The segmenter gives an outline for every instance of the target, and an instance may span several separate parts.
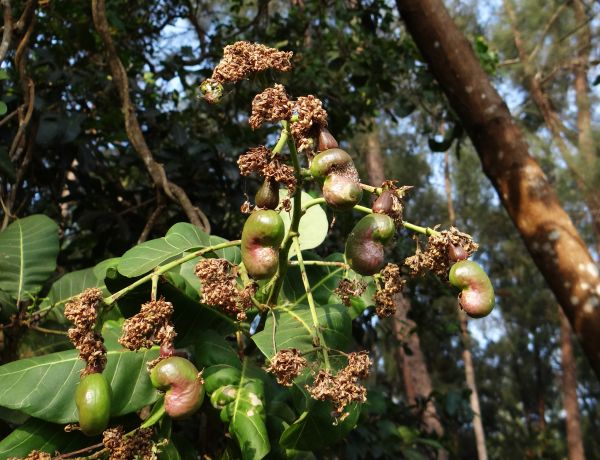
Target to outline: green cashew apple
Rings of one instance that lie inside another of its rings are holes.
[[[385,245],[391,241],[395,234],[396,228],[393,219],[386,215],[382,214],[370,214],[363,217],[355,226],[347,238],[345,250],[346,258],[348,263],[353,270],[362,275],[372,275],[380,271],[385,266],[385,254],[384,249]]]
[[[279,188],[276,181],[275,181],[267,177],[257,192],[255,196],[255,202],[257,207],[269,209],[274,209],[278,206],[279,202]]]
[[[75,395],[75,399],[81,431],[86,435],[93,436],[100,434],[107,428],[110,417],[111,403],[111,389],[106,379],[102,373],[92,373],[82,377],[76,389]]]
[[[349,154],[343,150],[338,148],[332,148],[323,151],[314,157],[310,167],[310,171],[313,177],[323,180],[323,196],[327,204],[334,209],[339,210],[349,210],[359,202],[362,197],[362,190],[357,172],[353,162]]]
[[[470,316],[474,318],[480,318],[489,314],[492,310],[494,306],[495,300],[494,290],[491,281],[480,265],[475,262],[468,260],[461,260],[453,265],[450,270],[449,277],[450,284],[461,289],[459,296],[459,302],[462,309]]]
[[[283,221],[277,212],[270,210],[259,210],[252,213],[248,218],[243,228],[241,240],[241,250],[242,260],[247,271],[250,276],[255,279],[263,279],[272,277],[276,272],[278,268],[280,246],[285,234],[285,229]]]
[[[150,376],[152,384],[155,388],[165,391],[165,410],[168,415],[175,419],[184,418],[196,412],[202,404],[205,392],[202,377],[198,370],[193,363],[186,359],[178,356],[172,356],[162,360],[151,370]]]

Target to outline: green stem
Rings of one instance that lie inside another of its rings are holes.
[[[324,198],[320,197],[321,198],[316,198],[305,202],[301,209],[303,214],[311,207],[317,205],[322,204],[326,202]]]
[[[201,255],[217,250],[240,245],[242,240],[235,240],[207,247],[206,247],[182,257],[165,265],[157,267],[150,273],[134,282],[133,283],[108,297],[104,301],[105,305],[110,305],[134,289],[150,280],[155,276],[159,276],[180,265]]]
[[[441,233],[429,227],[424,227],[416,225],[406,221],[403,221],[402,224],[404,227],[417,233],[420,233],[427,236],[434,235],[440,235]],[[359,205],[354,205],[354,209],[368,214],[373,213],[372,209]]]
[[[321,327],[319,323],[316,308],[307,274],[305,268],[298,237],[294,235],[293,239],[297,258],[300,269],[301,275],[305,290],[313,323],[318,341],[318,346],[322,347],[323,358],[326,370],[330,369],[329,357],[327,347],[321,331]]]
[[[366,191],[372,193],[379,195],[382,193],[382,188],[378,187],[371,186],[367,184],[360,183],[361,188]]]
[[[273,149],[272,148],[272,152],[271,156],[273,157],[279,153],[282,149],[285,144],[286,144],[290,134],[289,130],[287,129],[287,125],[284,125],[281,131],[280,136],[277,143]]]
[[[290,228],[282,244],[279,254],[279,260],[278,269],[271,282],[271,288],[267,302],[268,306],[276,304],[284,279],[288,266],[288,256],[292,243],[292,238],[297,235],[301,216],[302,216],[301,190],[302,178],[298,155],[293,137],[289,134],[289,126],[287,121],[282,121],[283,131],[287,131],[287,142],[289,151],[297,182],[293,197],[293,211]]]
[[[329,261],[313,260],[308,260],[303,262],[305,266],[306,265],[327,266],[333,266],[345,268],[349,268],[349,267],[346,263],[342,262]],[[298,266],[300,265],[299,261],[290,261],[287,263],[291,266]]]

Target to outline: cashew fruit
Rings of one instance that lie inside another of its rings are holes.
[[[363,217],[355,226],[347,238],[345,250],[346,258],[348,263],[353,270],[362,275],[373,275],[382,269],[385,264],[385,259],[384,246],[391,241],[395,234],[396,229],[393,219],[386,215],[382,214],[370,214]]]
[[[387,214],[391,213],[393,211],[394,201],[394,197],[392,192],[388,190],[384,190],[378,198],[374,202],[372,206],[372,210],[374,213]]]
[[[255,202],[257,207],[269,209],[274,209],[278,206],[279,202],[279,189],[276,181],[275,181],[267,177],[257,192],[255,196]]]
[[[489,278],[480,265],[475,262],[468,260],[463,260],[454,264],[451,268],[449,274],[449,281],[452,285],[461,289],[459,296],[459,302],[462,309],[470,316],[474,318],[480,318],[486,316],[492,311],[495,301],[495,297],[493,287]]]
[[[358,203],[362,197],[362,192],[357,171],[349,154],[343,150],[338,148],[332,148],[323,151],[314,157],[311,164],[310,171],[315,178],[324,180],[323,185],[323,196],[327,204],[334,209],[339,210],[346,210],[350,209]]]
[[[329,149],[336,148],[339,146],[336,140],[327,128],[321,128],[318,137],[318,150],[323,151]]]
[[[102,433],[106,428],[110,419],[111,401],[111,389],[106,379],[102,373],[92,373],[82,377],[76,389],[75,396],[75,400],[78,413],[79,423],[82,432],[87,435],[92,436]]]
[[[162,360],[151,370],[150,376],[152,384],[155,388],[165,391],[165,410],[168,415],[175,419],[184,418],[196,412],[203,402],[205,390],[201,376],[194,364],[183,357],[173,356]]]
[[[243,228],[241,240],[241,250],[242,260],[249,275],[255,279],[262,279],[269,278],[274,275],[278,268],[279,248],[285,233],[285,229],[283,221],[277,212],[270,210],[259,210],[252,213],[248,218]]]

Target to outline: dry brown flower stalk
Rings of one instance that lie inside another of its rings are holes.
[[[358,280],[341,279],[339,283],[337,288],[333,291],[341,300],[343,304],[347,307],[351,307],[351,301],[352,297],[358,297],[362,295],[365,291],[367,286],[365,282]]]
[[[388,317],[394,314],[396,310],[394,296],[400,293],[405,283],[401,276],[400,268],[395,264],[388,263],[380,273],[383,284],[383,286],[379,286],[374,298],[376,309],[376,313],[380,318]]]
[[[152,428],[141,428],[137,430],[129,436],[125,436],[124,430],[122,426],[108,429],[103,432],[103,443],[105,447],[109,452],[109,460],[132,460],[136,459],[153,460],[157,458],[153,451],[152,432]]]
[[[284,87],[280,84],[275,84],[274,87],[265,90],[254,97],[252,104],[252,111],[249,123],[252,129],[256,129],[262,125],[265,121],[274,122],[289,119],[291,115],[291,110],[292,104],[287,95]]]
[[[219,64],[215,67],[211,78],[220,83],[241,81],[251,74],[263,71],[269,69],[274,69],[283,72],[291,71],[291,59],[294,52],[289,52],[279,51],[261,44],[244,41],[240,41],[224,47],[224,55]]]
[[[450,268],[454,263],[449,257],[449,245],[451,244],[458,247],[462,247],[469,256],[475,252],[478,248],[478,244],[474,242],[471,236],[458,230],[452,226],[450,230],[446,230],[434,235],[429,236],[427,246],[424,252],[418,247],[415,254],[405,259],[405,265],[409,267],[413,276],[422,274],[428,270],[434,273],[442,278],[446,279]]]
[[[310,395],[315,399],[323,401],[328,400],[332,401],[337,415],[340,421],[344,420],[349,414],[344,412],[346,406],[353,402],[366,402],[366,388],[359,383],[357,379],[367,377],[371,363],[367,353],[363,351],[356,353],[350,353],[348,356],[348,365],[334,376],[328,371],[320,370],[314,380],[313,384],[306,387]]]
[[[79,351],[80,358],[86,362],[86,367],[82,370],[81,375],[97,372],[102,372],[106,364],[106,349],[104,345],[102,336],[94,331],[97,318],[97,312],[103,299],[101,290],[97,288],[91,288],[84,291],[74,299],[66,304],[64,311],[65,316],[69,321],[73,322],[74,326],[68,330],[68,337],[73,344]]]
[[[52,459],[52,455],[48,453],[36,450],[33,450],[33,451],[29,453],[27,457],[23,458],[11,457],[8,458],[8,460],[50,460]]]
[[[285,185],[289,191],[295,190],[297,183],[293,167],[281,161],[279,155],[273,156],[271,150],[264,146],[250,148],[246,153],[241,155],[237,160],[241,175],[248,176],[255,172],[266,178],[271,178],[276,181]]]
[[[290,129],[296,143],[298,151],[312,153],[314,149],[314,143],[313,139],[318,136],[320,129],[327,126],[327,112],[323,109],[321,100],[312,95],[299,97],[293,106],[292,111],[292,121]]]
[[[173,325],[171,323],[171,318],[173,311],[173,305],[162,298],[161,299],[148,302],[142,305],[139,313],[128,319],[124,322],[122,335],[119,339],[119,343],[130,350],[138,350],[141,348],[150,348],[155,345],[159,345],[167,347],[172,347],[173,341],[176,335]]]
[[[242,290],[238,290],[235,276],[231,271],[231,267],[228,261],[224,259],[203,259],[195,266],[195,272],[202,284],[201,293],[202,301],[208,305],[215,306],[219,308],[227,314],[235,317],[239,320],[247,319],[245,311],[252,305],[252,297],[255,293],[256,289],[256,285],[252,284],[247,286]]]
[[[300,374],[307,364],[307,360],[301,356],[299,351],[294,348],[288,349],[280,350],[271,360],[269,365],[266,370],[275,375],[278,383],[284,386],[291,386],[295,378]]]

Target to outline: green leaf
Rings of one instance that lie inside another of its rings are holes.
[[[8,109],[8,108],[5,102],[1,101],[0,102],[0,115],[3,115],[7,113]]]
[[[314,330],[310,308],[306,305],[301,305],[291,308],[284,304],[273,309],[273,314],[268,317],[264,330],[256,334],[252,338],[260,350],[267,358],[271,358],[276,352],[273,347],[274,340],[278,350],[290,348],[296,348],[301,352],[308,352],[314,348],[313,341]],[[317,311],[317,317],[325,341],[325,345],[331,348],[342,350],[348,346],[351,335],[351,321],[345,306],[336,304],[318,306]]]
[[[219,364],[225,364],[236,368],[241,369],[241,362],[236,352],[228,342],[219,334],[212,330],[205,330],[197,334],[191,347],[192,354],[194,358],[194,362],[198,368],[208,367]]]
[[[266,419],[266,414],[264,406],[264,394],[263,383],[259,380],[246,378],[247,359],[245,359],[241,379],[235,399],[225,407],[230,420],[230,430],[238,442],[244,460],[255,459],[259,460],[265,457],[271,450],[265,423]]]
[[[34,215],[15,221],[0,234],[0,289],[4,290],[17,299],[17,303],[29,295],[35,295],[54,271],[56,267],[56,261],[59,249],[59,242],[58,227],[54,221],[43,215]]]
[[[77,415],[74,398],[75,389],[79,381],[79,374],[84,365],[75,349],[42,356],[19,360],[0,366],[0,380],[2,384],[0,391],[0,406],[18,410],[47,421],[58,423],[69,423],[77,421]],[[107,354],[108,362],[104,373],[112,389],[112,400],[111,415],[116,416],[128,414],[154,402],[159,395],[152,386],[146,370],[146,363],[158,356],[159,350],[155,348],[141,352],[111,349]]]
[[[320,205],[315,205],[308,209],[306,213],[301,218],[298,229],[300,246],[302,250],[312,249],[319,246],[326,239],[329,229],[329,225],[326,214]],[[291,217],[293,214],[293,202],[292,209],[288,212],[282,211],[280,214],[285,226],[286,234],[291,226]],[[313,200],[313,197],[303,191],[301,193],[301,201],[303,205],[307,202]],[[280,193],[280,200],[287,195],[287,191],[281,188]],[[295,253],[295,249],[292,247],[289,253],[290,259]]]
[[[334,426],[331,414],[332,404],[310,400],[309,407],[296,421],[287,428],[281,436],[280,441],[281,446],[288,449],[308,450],[312,451],[322,449],[332,445],[346,436],[348,432],[356,426],[360,412],[360,408],[355,404],[351,405],[346,408],[349,414],[343,421]]]
[[[228,241],[218,237],[210,236],[192,224],[186,223],[179,223],[170,228],[165,237],[151,240],[136,246],[127,251],[120,259],[117,267],[122,276],[133,277],[143,275],[160,265],[181,256],[187,251],[199,250],[205,247],[222,243]],[[235,263],[239,263],[241,256],[238,248],[228,248],[216,251],[217,256],[226,258]]]
[[[26,457],[32,450],[36,450],[53,454],[57,451],[66,452],[72,451],[83,447],[90,444],[90,439],[79,432],[65,432],[62,426],[50,423],[34,418],[30,418],[24,424],[17,428],[0,442],[0,458],[4,459],[13,457],[22,458]]]

